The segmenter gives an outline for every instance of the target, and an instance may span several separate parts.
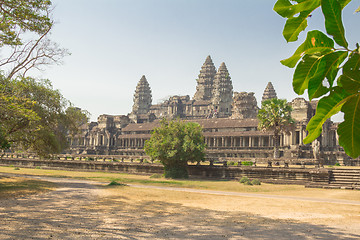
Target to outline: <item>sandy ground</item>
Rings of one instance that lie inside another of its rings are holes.
[[[360,239],[360,201],[340,202],[330,202],[322,198],[305,199],[295,196],[282,198],[269,195],[260,196],[228,195],[215,192],[175,191],[170,189],[152,188],[146,188],[131,186],[104,188],[101,184],[88,181],[69,179],[38,177],[38,178],[58,183],[59,188],[50,192],[16,199],[0,200],[0,239]]]

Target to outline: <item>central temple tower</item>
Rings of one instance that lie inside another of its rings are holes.
[[[196,93],[194,95],[193,99],[197,101],[202,100],[211,100],[213,95],[213,86],[214,80],[216,73],[216,69],[210,55],[206,58],[205,62],[201,68],[197,81]]]

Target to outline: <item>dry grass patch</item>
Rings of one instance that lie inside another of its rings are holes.
[[[1,173],[0,175],[0,199],[3,199],[16,198],[31,194],[36,194],[44,192],[49,191],[55,187],[55,183],[45,182],[47,181],[34,180],[26,178],[18,177],[11,177],[1,176]]]
[[[289,185],[267,184],[263,183],[259,186],[250,186],[241,184],[237,181],[221,180],[199,180],[195,179],[191,180],[174,180],[162,178],[152,178],[148,175],[139,175],[120,173],[98,172],[91,172],[71,171],[59,170],[39,169],[21,168],[20,170],[16,170],[12,167],[0,167],[0,172],[14,173],[19,174],[26,174],[42,176],[61,177],[92,180],[109,183],[113,181],[124,184],[133,184],[150,185],[188,188],[212,190],[221,191],[242,192],[277,195],[320,198],[351,200],[360,200],[360,191],[346,190],[314,189],[310,188],[306,188],[302,185]]]

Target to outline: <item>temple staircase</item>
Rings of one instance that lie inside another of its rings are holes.
[[[317,182],[315,181],[311,183],[306,185],[306,187],[320,188],[333,189],[349,189],[360,190],[360,169],[331,169],[333,170],[329,170],[329,181],[328,183],[322,182]]]

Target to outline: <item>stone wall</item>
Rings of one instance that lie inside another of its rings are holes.
[[[238,166],[234,167],[222,166],[194,165],[190,165],[188,168],[190,177],[194,178],[209,179],[238,179],[244,176],[251,178],[257,178],[264,182],[288,184],[306,184],[312,182],[319,182],[328,183],[329,179],[329,171],[325,169],[312,168],[310,169],[288,168],[272,168],[260,167]],[[37,167],[52,169],[77,170],[82,171],[100,171],[119,172],[137,174],[148,174],[163,173],[163,166],[159,164],[141,163],[103,162],[105,161],[88,161],[66,160],[52,160],[30,159],[17,159],[5,158],[0,160],[0,165],[7,166],[13,165],[13,166],[34,168]]]

